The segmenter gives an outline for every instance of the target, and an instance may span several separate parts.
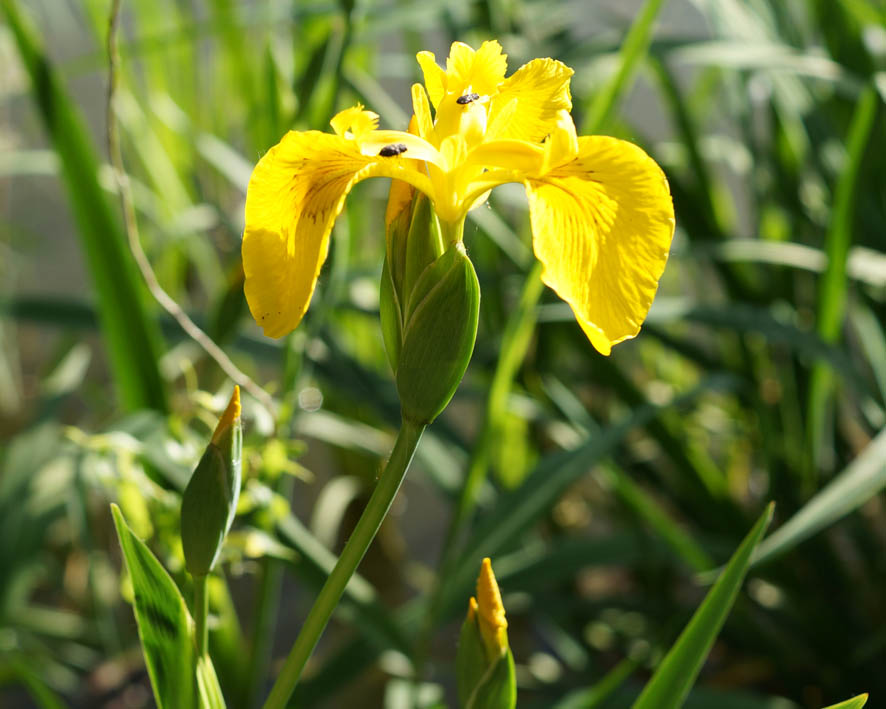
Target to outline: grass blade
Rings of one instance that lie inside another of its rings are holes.
[[[473,582],[474,570],[483,556],[496,556],[533,524],[561,497],[565,490],[595,465],[613,453],[631,431],[648,424],[666,408],[686,405],[703,392],[731,385],[732,379],[709,377],[698,387],[676,398],[664,407],[647,404],[639,407],[621,421],[606,428],[576,449],[547,456],[516,490],[500,498],[496,505],[478,526],[465,547],[468,551],[459,558],[457,569],[448,575],[441,593],[445,600],[435,612],[442,614],[444,608],[448,610],[452,601],[465,595]]]
[[[868,694],[863,694],[840,703],[830,706],[824,709],[861,709],[866,703],[868,698]]]
[[[131,580],[134,594],[134,610],[149,675],[158,707],[184,708],[198,706],[198,686],[201,699],[213,698],[209,706],[224,706],[217,703],[221,695],[214,673],[203,667],[198,678],[192,622],[184,601],[175,583],[146,545],[131,531],[117,505],[111,504],[112,514]]]
[[[95,151],[78,110],[67,94],[46,56],[34,31],[19,11],[16,0],[1,0],[0,7],[12,32],[25,68],[30,77],[37,106],[61,163],[61,170],[95,292],[102,331],[107,346],[112,373],[123,408],[128,411],[144,408],[166,411],[165,391],[157,363],[159,335],[157,327],[147,316],[140,282],[119,222],[98,182],[98,163]]]
[[[771,503],[737,550],[719,578],[678,639],[672,647],[635,703],[632,709],[678,709],[685,699],[709,651],[733,604],[750,564],[752,554],[772,519],[773,507]]]
[[[838,341],[844,320],[847,294],[847,261],[851,239],[854,205],[858,178],[879,102],[875,90],[869,86],[861,95],[852,118],[847,141],[847,161],[836,187],[830,226],[826,238],[827,267],[820,286],[819,305],[817,324],[818,333],[825,342],[834,343]],[[826,433],[828,405],[833,382],[832,371],[816,364],[811,376],[807,411],[809,464],[810,474],[822,459],[826,443],[832,438]]]
[[[663,4],[663,0],[648,0],[634,21],[621,47],[619,67],[614,77],[594,97],[582,126],[581,134],[589,134],[600,130],[609,116],[618,98],[630,83],[638,65],[647,54],[652,36],[653,26]]]
[[[785,553],[800,543],[862,505],[886,486],[886,429],[878,434],[862,453],[802,508],[760,545],[755,554],[752,563],[757,565]]]

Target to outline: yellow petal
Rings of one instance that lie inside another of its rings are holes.
[[[468,159],[471,164],[477,164],[490,169],[497,168],[513,169],[526,174],[537,174],[541,171],[544,155],[543,149],[539,146],[524,141],[510,140],[491,140],[483,143],[471,150]]]
[[[395,147],[400,152],[392,157],[396,159],[411,159],[427,161],[436,164],[441,160],[436,148],[420,137],[403,131],[383,130],[376,130],[367,133],[357,140],[361,153],[366,157],[384,156],[384,149]]]
[[[355,106],[344,110],[335,115],[330,121],[330,124],[337,135],[344,137],[348,131],[357,138],[377,128],[379,118],[378,114],[371,111],[366,111],[360,103]]]
[[[421,84],[413,84],[411,90],[415,124],[417,129],[417,135],[429,141],[433,132],[433,124],[427,95],[424,88]]]
[[[444,96],[444,71],[436,62],[434,53],[427,51],[421,51],[416,56],[418,62],[423,73],[425,86],[429,97],[435,108]]]
[[[416,161],[366,157],[359,152],[356,141],[315,131],[289,133],[260,160],[253,173],[247,191],[245,223],[242,251],[245,279],[245,292],[250,311],[267,336],[282,337],[297,326],[309,304],[320,269],[327,255],[329,235],[335,218],[341,211],[345,197],[356,182],[371,176],[388,176],[404,180],[429,194],[432,190],[428,178],[415,169]]]
[[[673,206],[666,178],[657,164],[640,147],[611,137],[594,136],[578,138],[579,157],[542,177],[526,179],[529,201],[534,251],[544,266],[542,280],[570,304],[578,321],[594,347],[603,354],[609,354],[612,345],[636,335],[650,307],[666,262],[674,229]]]
[[[563,110],[558,113],[557,123],[544,143],[544,158],[542,171],[546,174],[558,167],[572,161],[578,156],[579,150],[577,133],[571,117],[568,111]]]
[[[571,111],[571,99],[569,85],[573,70],[560,62],[549,58],[533,60],[524,65],[505,81],[493,97],[490,109],[490,124],[500,131],[495,137],[540,142],[551,132],[557,122],[558,112],[562,110]],[[496,113],[508,109],[508,104],[514,100],[518,101],[516,108],[508,121],[496,122]]]
[[[504,78],[507,67],[507,56],[503,54],[501,45],[496,41],[485,41],[477,52],[462,42],[455,42],[451,45],[450,54],[447,60],[446,87],[447,93],[462,93],[468,89],[481,95],[491,95],[497,91]]]
[[[400,217],[408,214],[415,192],[414,188],[406,182],[394,179],[391,183],[386,209],[385,218],[386,231],[390,230],[391,224]]]

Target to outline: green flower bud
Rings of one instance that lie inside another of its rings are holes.
[[[443,411],[460,383],[472,355],[478,327],[480,290],[476,274],[461,242],[456,242],[424,271],[407,297],[402,320],[402,344],[395,373],[404,418],[416,423],[430,423]]]
[[[234,518],[239,494],[241,479],[242,431],[239,387],[235,386],[231,399],[214,432],[212,438],[194,472],[183,494],[181,516],[181,534],[186,567],[192,577],[204,576],[212,570]]]
[[[448,404],[463,376],[473,351],[479,316],[479,285],[476,274],[459,238],[444,246],[440,225],[431,203],[423,194],[395,193],[393,186],[387,217],[387,249],[380,291],[380,311],[382,331],[389,360],[394,371],[404,419],[424,425],[434,420]]]
[[[471,597],[467,615],[461,630],[456,665],[459,706],[465,709],[513,709],[516,705],[516,682],[513,656],[508,645],[506,628],[507,624],[499,590],[488,557],[483,562],[477,586],[477,599]]]

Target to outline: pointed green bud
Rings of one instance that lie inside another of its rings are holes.
[[[414,423],[427,424],[434,420],[448,404],[463,376],[472,355],[478,324],[480,291],[476,274],[460,239],[461,225],[451,230],[459,236],[445,244],[440,223],[428,198],[393,180],[386,217],[386,255],[380,290],[380,316],[386,351],[395,375],[404,418]]]
[[[204,576],[212,570],[235,515],[241,480],[242,432],[239,387],[235,387],[231,399],[215,430],[212,437],[183,494],[181,516],[181,535],[187,570],[193,577]]]
[[[476,274],[461,242],[456,242],[423,272],[406,298],[402,321],[402,343],[395,373],[404,418],[415,423],[427,424],[434,420],[449,403],[463,377],[473,351],[478,326],[480,291]]]
[[[461,630],[456,665],[459,707],[475,709],[513,709],[516,705],[516,680],[513,656],[508,645],[506,628],[507,624],[499,590],[488,557],[483,562],[477,586],[477,598],[470,598],[467,616]]]

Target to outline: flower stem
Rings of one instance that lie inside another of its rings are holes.
[[[402,424],[389,460],[379,479],[367,505],[337,562],[315,601],[265,704],[263,709],[284,709],[310,656],[351,578],[381,525],[404,478],[425,426],[404,420]]]
[[[207,653],[208,641],[208,630],[207,626],[208,606],[207,581],[207,575],[202,575],[194,577],[194,607],[196,630],[196,640],[198,657],[202,656]]]

